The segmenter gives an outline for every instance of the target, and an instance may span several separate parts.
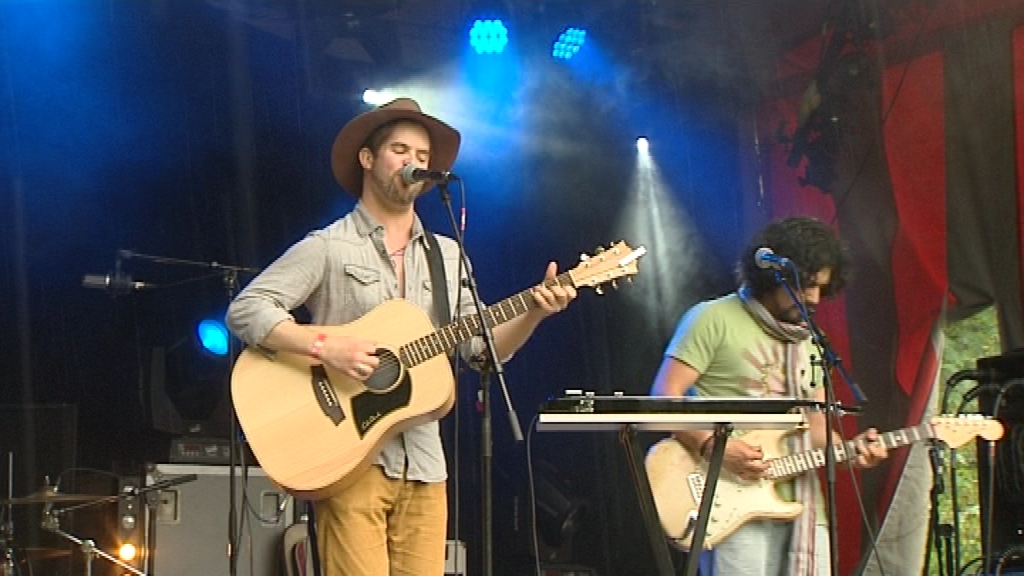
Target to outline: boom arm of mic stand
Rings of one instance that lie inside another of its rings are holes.
[[[128,250],[121,249],[117,251],[117,261],[119,262],[123,259],[140,259],[165,264],[206,268],[210,269],[235,272],[246,272],[255,273],[261,271],[256,268],[223,264],[215,261],[206,262],[167,257],[163,256],[140,253]]]

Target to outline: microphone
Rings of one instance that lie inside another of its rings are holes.
[[[401,176],[403,181],[407,186],[421,181],[425,182],[444,183],[459,180],[459,176],[447,171],[436,171],[417,168],[410,164],[406,164],[401,171]]]
[[[130,275],[125,275],[116,273],[112,275],[108,273],[107,275],[93,274],[87,274],[83,276],[82,285],[87,288],[102,290],[108,292],[113,296],[127,294],[135,291],[156,288],[156,284],[138,281],[134,281]]]
[[[767,247],[760,247],[755,251],[754,258],[755,264],[762,269],[767,269],[784,270],[791,266],[791,260],[785,257],[775,255],[772,249]]]

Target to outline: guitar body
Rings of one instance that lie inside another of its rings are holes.
[[[717,485],[705,536],[705,546],[710,549],[748,521],[755,519],[795,519],[803,510],[803,504],[781,501],[775,493],[776,482],[822,467],[827,461],[825,449],[819,448],[788,455],[784,441],[790,431],[772,430],[750,431],[741,437],[744,442],[761,447],[771,477],[755,481],[743,480],[723,469]],[[706,477],[707,465],[704,460],[692,454],[671,436],[653,445],[647,454],[645,465],[656,509],[663,529],[676,545],[684,549],[690,548]],[[938,440],[951,447],[957,447],[978,436],[993,441],[1002,437],[1004,430],[999,421],[991,418],[963,416],[949,417],[937,416],[922,424],[879,434],[878,439],[888,450],[926,440]],[[858,453],[852,441],[844,441],[832,447],[835,460],[838,464]]]
[[[645,466],[658,515],[664,532],[680,548],[688,550],[692,541],[692,527],[696,520],[707,471],[707,462],[693,454],[672,437],[656,442],[646,455]],[[712,548],[748,521],[755,519],[794,519],[803,512],[803,504],[781,501],[775,491],[775,482],[768,479],[749,481],[738,478],[723,468],[716,488],[704,542],[705,548]],[[741,436],[745,442],[761,447],[767,460],[786,454],[785,444],[786,430],[756,430]]]
[[[385,442],[409,428],[441,418],[454,406],[454,380],[447,355],[439,354],[408,367],[398,360],[400,347],[435,330],[425,312],[406,300],[398,299],[384,302],[359,319],[346,325],[317,328],[329,336],[356,336],[379,343],[378,355],[383,361],[368,381],[376,381],[373,388],[328,368],[309,356],[279,352],[270,356],[250,347],[239,355],[232,372],[231,387],[232,399],[242,430],[261,467],[281,487],[297,497],[320,500],[344,488],[357,472],[368,467]]]

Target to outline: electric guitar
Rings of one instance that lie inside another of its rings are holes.
[[[425,312],[405,299],[387,300],[357,320],[341,326],[322,326],[317,329],[329,336],[356,336],[381,343],[377,351],[379,366],[364,382],[352,379],[305,355],[279,352],[272,356],[250,347],[242,351],[234,365],[231,380],[232,400],[241,428],[259,463],[268,476],[288,492],[305,499],[321,499],[345,487],[349,479],[368,466],[386,441],[407,429],[442,417],[453,407],[455,396],[454,380],[447,352],[480,332],[481,318],[493,327],[525,313],[536,306],[530,288],[487,308],[481,313],[462,318],[436,331]],[[601,294],[601,285],[637,274],[637,260],[647,252],[619,242],[590,256],[583,255],[579,265],[549,281],[549,285],[571,285],[578,289],[590,286]]]
[[[786,502],[778,499],[774,483],[825,466],[825,449],[816,449],[786,456],[785,436],[793,432],[782,430],[756,430],[742,436],[742,441],[761,447],[769,464],[769,478],[752,481],[740,479],[723,468],[717,484],[704,542],[705,548],[712,548],[747,522],[756,519],[794,519],[802,513],[803,505],[798,502]],[[653,444],[646,457],[645,466],[659,519],[665,533],[678,548],[689,550],[704,488],[707,462],[692,453],[672,436]],[[993,441],[1003,436],[1003,427],[997,419],[972,417],[934,417],[921,425],[880,434],[879,439],[890,449],[929,439],[938,439],[955,448],[978,436]],[[857,455],[853,442],[847,441],[834,447],[836,463]]]

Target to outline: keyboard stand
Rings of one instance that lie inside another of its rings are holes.
[[[697,515],[688,529],[692,536],[685,568],[685,576],[696,576],[715,493],[723,462],[727,439],[734,429],[791,429],[804,422],[804,417],[793,409],[817,406],[816,402],[791,398],[677,398],[622,396],[602,397],[590,394],[570,396],[549,401],[540,407],[537,431],[617,431],[626,453],[644,524],[648,534],[659,576],[674,576],[675,571],[667,537],[660,524],[644,460],[645,454],[636,435],[638,431],[712,430],[715,437]]]
[[[637,437],[635,424],[622,427],[620,438],[626,452],[645,527],[648,533],[658,573],[664,576],[671,576],[675,574],[675,570],[667,540],[659,520],[644,462],[644,454]],[[733,429],[731,424],[722,423],[715,426],[711,457],[709,462],[705,484],[696,521],[693,527],[693,535],[685,566],[684,576],[696,576],[715,491],[724,458],[726,441]]]

